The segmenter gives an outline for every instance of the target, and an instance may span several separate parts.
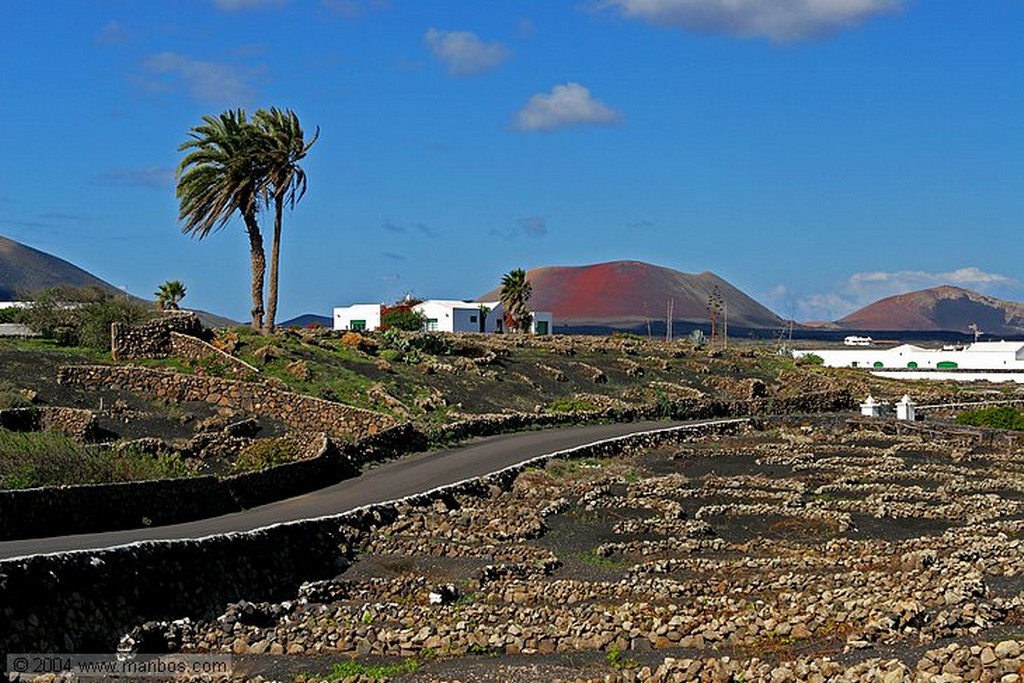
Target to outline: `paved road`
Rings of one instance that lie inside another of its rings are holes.
[[[100,533],[0,542],[0,559],[75,550],[92,550],[147,540],[194,539],[216,534],[251,530],[280,523],[338,514],[367,504],[396,499],[467,479],[485,475],[539,456],[601,440],[651,430],[669,428],[691,423],[662,421],[582,426],[495,436],[473,440],[458,448],[413,454],[369,469],[357,477],[307,494],[227,515],[174,525]]]

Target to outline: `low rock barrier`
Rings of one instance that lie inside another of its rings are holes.
[[[201,365],[206,361],[240,379],[251,379],[260,375],[260,370],[254,366],[196,337],[172,331],[170,335],[170,355]]]
[[[315,436],[306,446],[308,456],[292,462],[251,472],[221,477],[211,476],[151,481],[53,487],[0,491],[0,541],[116,530],[152,525],[167,525],[226,514],[309,492],[357,475],[361,466],[425,448],[425,437],[410,425],[401,425],[355,443],[339,445],[324,435]]]
[[[140,325],[131,325],[119,323],[111,323],[111,348],[112,356],[115,361],[139,358],[164,358],[172,354],[172,332],[197,337],[204,335],[202,324],[194,312],[182,311],[167,311],[156,318]]]
[[[398,423],[391,416],[280,389],[263,383],[185,374],[136,366],[79,365],[59,367],[57,374],[58,383],[92,389],[116,389],[171,402],[199,401],[281,421],[298,430],[308,432],[324,432],[343,439],[357,439],[375,434]]]
[[[454,494],[485,495],[490,486],[509,487],[518,474],[553,457],[583,457],[606,456],[685,440],[697,435],[735,429],[746,421],[732,420],[711,424],[676,427],[611,439],[540,457],[484,477],[457,483],[401,500],[372,505],[334,516],[273,526],[248,532],[219,535],[197,540],[142,542],[108,549],[16,558],[0,562],[0,663],[12,652],[112,652],[121,636],[140,622],[184,617],[207,618],[217,615],[227,603],[240,600],[273,601],[295,596],[301,583],[334,577],[347,565],[355,536],[392,522],[406,505],[424,506]]]
[[[28,432],[45,431],[62,433],[80,442],[93,440],[100,432],[95,414],[89,410],[64,407],[34,406],[32,407],[0,410],[0,428],[18,432]]]

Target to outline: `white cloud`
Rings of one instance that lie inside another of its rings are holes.
[[[434,28],[430,28],[425,35],[424,40],[435,58],[447,65],[448,73],[453,76],[467,76],[486,72],[498,66],[508,58],[511,52],[501,43],[485,43],[476,34],[466,31],[445,31]]]
[[[254,9],[260,9],[266,7],[279,7],[286,4],[288,0],[214,0],[215,7],[223,11],[232,11]]]
[[[623,16],[657,25],[675,27],[702,34],[728,34],[744,37],[766,37],[777,43],[786,43],[826,36],[845,29],[853,28],[878,15],[892,13],[900,9],[904,0],[599,0],[598,7],[615,9]]]
[[[592,97],[589,89],[577,83],[572,82],[554,86],[550,94],[537,94],[531,97],[526,106],[516,114],[515,124],[518,129],[525,131],[547,131],[577,125],[616,125],[622,122],[621,114]]]
[[[988,294],[995,289],[1016,289],[1022,286],[1021,282],[1011,277],[996,273],[989,273],[972,266],[946,272],[931,273],[926,271],[864,272],[853,274],[833,292],[796,296],[780,285],[765,296],[781,309],[784,318],[789,316],[786,306],[793,311],[792,315],[799,320],[836,320],[862,307],[887,297],[942,285],[954,285]]]
[[[164,91],[173,90],[176,82],[183,84],[191,97],[199,101],[208,102],[237,104],[250,102],[254,97],[255,91],[251,81],[255,71],[217,62],[194,60],[184,55],[171,52],[163,52],[148,57],[142,62],[147,75],[141,80],[148,89],[155,91]]]

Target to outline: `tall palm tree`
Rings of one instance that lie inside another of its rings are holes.
[[[181,281],[175,280],[162,283],[154,294],[157,298],[157,307],[161,310],[179,310],[178,303],[185,297],[187,288]]]
[[[499,296],[505,311],[505,319],[506,325],[510,331],[517,331],[521,332],[529,328],[531,321],[528,304],[532,294],[532,284],[527,281],[525,271],[521,269],[514,269],[502,277]]]
[[[283,209],[286,204],[293,209],[295,205],[305,194],[307,185],[306,175],[299,163],[319,137],[319,127],[308,142],[304,140],[304,133],[297,115],[289,109],[272,108],[268,111],[261,109],[254,114],[253,121],[263,138],[265,148],[266,180],[263,190],[267,204],[274,203],[274,223],[269,272],[266,315],[264,322],[264,331],[269,332],[274,329],[278,300],[279,260]]]
[[[176,195],[179,201],[179,220],[183,221],[182,231],[200,239],[215,231],[223,228],[235,211],[241,213],[249,239],[251,264],[252,327],[261,329],[263,316],[263,291],[266,266],[266,258],[257,218],[259,203],[266,177],[265,140],[258,130],[248,122],[243,109],[225,111],[217,117],[203,116],[204,123],[191,129],[189,135],[190,139],[179,147],[179,151],[189,151],[178,166]]]

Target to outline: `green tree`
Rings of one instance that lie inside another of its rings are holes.
[[[110,350],[111,324],[115,322],[134,324],[150,318],[152,313],[135,300],[119,295],[112,295],[96,287],[73,288],[60,287],[39,291],[25,310],[23,320],[32,330],[65,346],[85,346],[100,350]]]
[[[187,153],[178,166],[176,195],[179,201],[179,220],[183,221],[182,232],[201,239],[210,233],[223,228],[236,211],[242,216],[250,244],[252,316],[251,324],[254,329],[261,330],[264,311],[263,297],[266,257],[257,218],[259,203],[265,192],[268,174],[266,137],[247,120],[244,109],[226,111],[216,117],[204,115],[202,124],[192,128],[189,133],[190,139],[178,148]]]
[[[159,310],[179,310],[178,303],[185,297],[187,288],[183,283],[177,280],[171,280],[161,284],[154,294],[157,298],[156,303]]]
[[[422,331],[426,325],[427,319],[423,313],[408,306],[400,305],[396,305],[383,311],[381,315],[381,326],[387,328],[394,328],[406,331]]]
[[[274,204],[274,227],[269,268],[266,315],[263,325],[266,332],[274,331],[278,299],[279,263],[283,208],[286,204],[292,209],[305,194],[307,187],[306,173],[299,164],[319,137],[319,127],[307,143],[303,129],[296,114],[292,110],[272,108],[268,110],[259,110],[254,114],[253,121],[263,138],[266,179],[264,186],[267,204]]]
[[[499,297],[504,308],[506,325],[510,331],[520,332],[529,329],[532,319],[528,306],[533,291],[532,286],[526,278],[526,272],[521,269],[514,269],[503,276],[501,283]]]
[[[487,318],[491,311],[491,310],[488,306],[481,304],[478,308],[479,318],[478,316],[479,330],[480,333],[484,333],[486,330],[486,322]]]

